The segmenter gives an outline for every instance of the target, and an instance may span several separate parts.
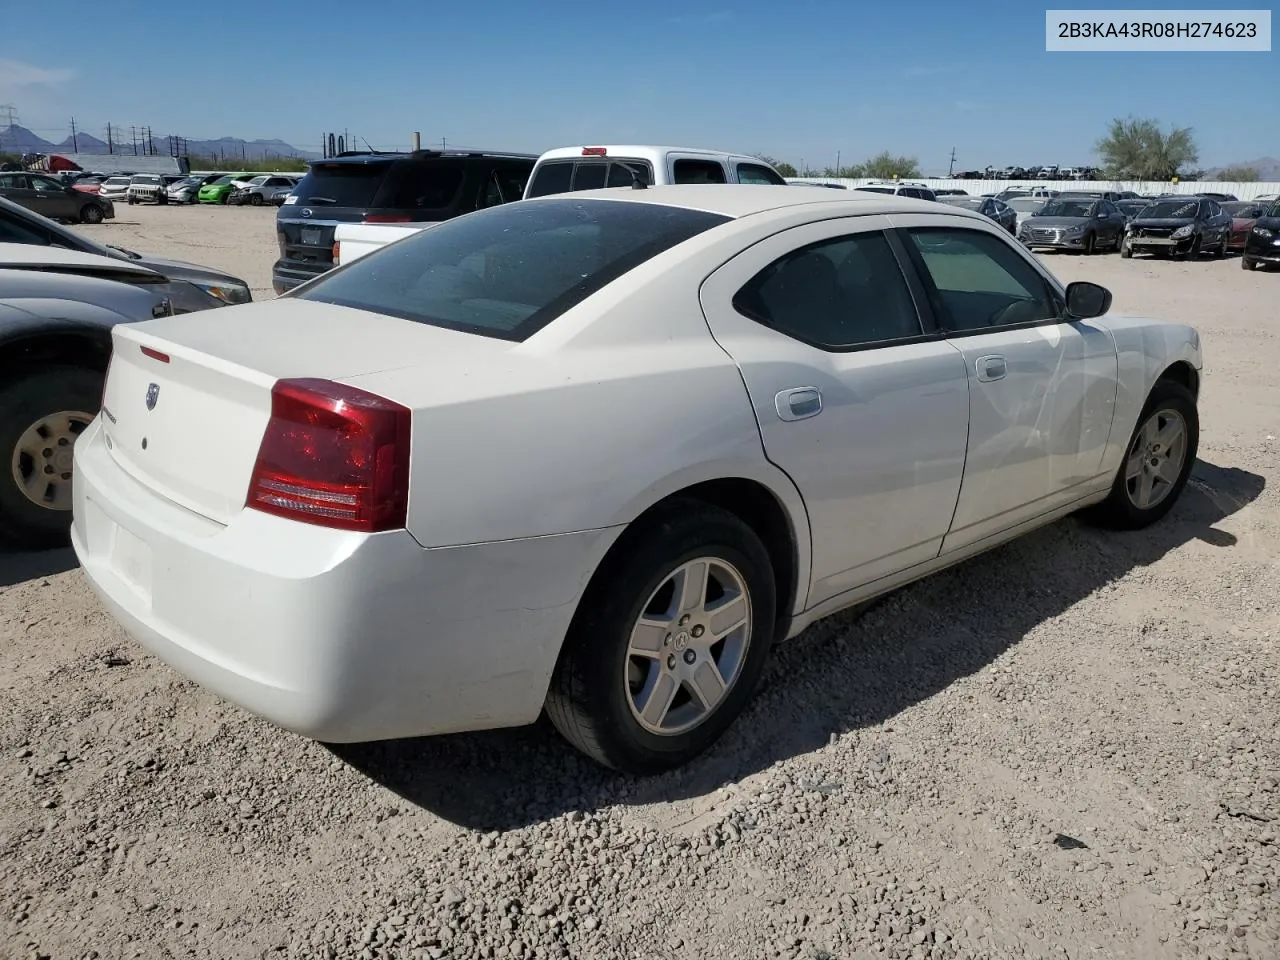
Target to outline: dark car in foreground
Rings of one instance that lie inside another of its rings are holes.
[[[114,203],[102,196],[78,190],[54,177],[36,173],[18,172],[0,173],[0,197],[51,219],[93,224],[115,217]]]
[[[1280,201],[1274,201],[1253,224],[1242,253],[1241,264],[1244,270],[1253,270],[1259,265],[1280,265]]]
[[[58,247],[125,260],[161,273],[169,280],[174,312],[184,313],[216,307],[251,302],[251,292],[244,280],[204,266],[139,254],[119,246],[94,243],[78,233],[6,200],[0,199],[0,243],[23,243]]]
[[[1232,219],[1213,198],[1199,196],[1155,199],[1127,224],[1120,256],[1128,258],[1137,253],[1149,253],[1158,256],[1194,257],[1210,249],[1220,256],[1227,255],[1230,238]]]
[[[277,215],[277,238],[281,255],[273,267],[273,288],[280,294],[333,268],[334,229],[341,223],[396,223],[441,222],[475,210],[521,199],[526,183],[538,158],[532,154],[422,150],[409,153],[366,153],[348,154],[311,163],[309,171],[284,201]]]
[[[0,457],[6,468],[0,471],[0,539],[25,547],[43,547],[65,542],[71,522],[72,452],[76,439],[98,413],[111,347],[111,330],[116,324],[149,320],[171,313],[163,278],[124,264],[113,270],[108,262],[98,275],[69,274],[55,269],[12,268],[0,261]]]
[[[1064,195],[1051,200],[1037,213],[1025,219],[1019,228],[1018,239],[1030,249],[1060,249],[1080,251],[1091,255],[1099,249],[1120,250],[1127,219],[1114,202],[1107,199]]]

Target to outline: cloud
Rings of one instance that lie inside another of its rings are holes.
[[[39,86],[51,87],[60,85],[74,79],[78,74],[72,69],[43,67],[14,60],[0,58],[0,89],[14,90]]]

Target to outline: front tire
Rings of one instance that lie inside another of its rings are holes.
[[[766,550],[754,531],[733,513],[695,500],[675,500],[638,526],[627,531],[593,578],[571,626],[548,693],[545,712],[567,741],[605,766],[637,775],[657,773],[689,762],[718,739],[747,704],[757,684],[773,640],[776,601],[774,573]]]
[[[1083,251],[1086,256],[1092,256],[1096,251],[1096,234],[1091,232],[1086,235],[1084,245]]]
[[[1161,519],[1173,507],[1187,482],[1198,451],[1199,422],[1196,401],[1190,390],[1175,381],[1162,379],[1157,381],[1139,418],[1107,499],[1090,511],[1090,517],[1102,525],[1117,529],[1141,529]]]
[[[255,206],[260,206],[263,202],[262,196],[258,194],[250,194],[249,201],[250,205]]]
[[[1257,262],[1246,256],[1242,256],[1241,263],[1242,270],[1251,271],[1256,270]]]
[[[1131,245],[1125,242],[1122,237],[1119,248],[1121,258],[1126,259],[1132,258],[1133,252]]]
[[[0,449],[5,469],[0,475],[0,537],[30,549],[64,544],[72,521],[71,485],[72,453],[75,441],[99,410],[104,375],[86,368],[57,366],[38,370],[0,390]]]
[[[80,222],[84,224],[99,224],[103,222],[104,218],[104,214],[101,208],[95,204],[88,204],[81,209],[80,216]]]

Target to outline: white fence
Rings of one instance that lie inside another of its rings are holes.
[[[1172,183],[1160,181],[1114,181],[972,180],[916,178],[906,178],[913,182],[922,183],[934,189],[944,188],[964,190],[971,195],[995,193],[1009,186],[1021,187],[1042,186],[1057,190],[1094,190],[1133,191],[1143,195],[1168,193],[1188,195],[1205,192],[1234,194],[1239,200],[1250,200],[1264,195],[1280,196],[1280,182],[1188,182]],[[867,179],[806,177],[788,179],[793,183],[814,182],[839,183],[851,189],[874,181]]]

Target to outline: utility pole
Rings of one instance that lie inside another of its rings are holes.
[[[137,140],[136,127],[132,124],[130,127],[132,151],[135,156],[137,155]]]
[[[72,116],[71,121],[71,129],[73,145],[73,152],[78,153],[78,139],[75,119]]]
[[[441,141],[442,145],[442,152],[447,149],[447,138],[442,137]]]
[[[149,155],[155,155],[155,149],[150,126],[148,124],[146,130],[146,136],[147,146],[146,153]]]
[[[948,178],[949,178],[953,175],[956,158],[956,152],[954,146],[951,151]]]
[[[835,171],[835,175],[838,177],[840,175],[841,167],[841,151],[837,150],[837,154]]]
[[[106,130],[108,150],[109,155],[114,154],[114,143],[112,125],[109,121],[106,125]]]

